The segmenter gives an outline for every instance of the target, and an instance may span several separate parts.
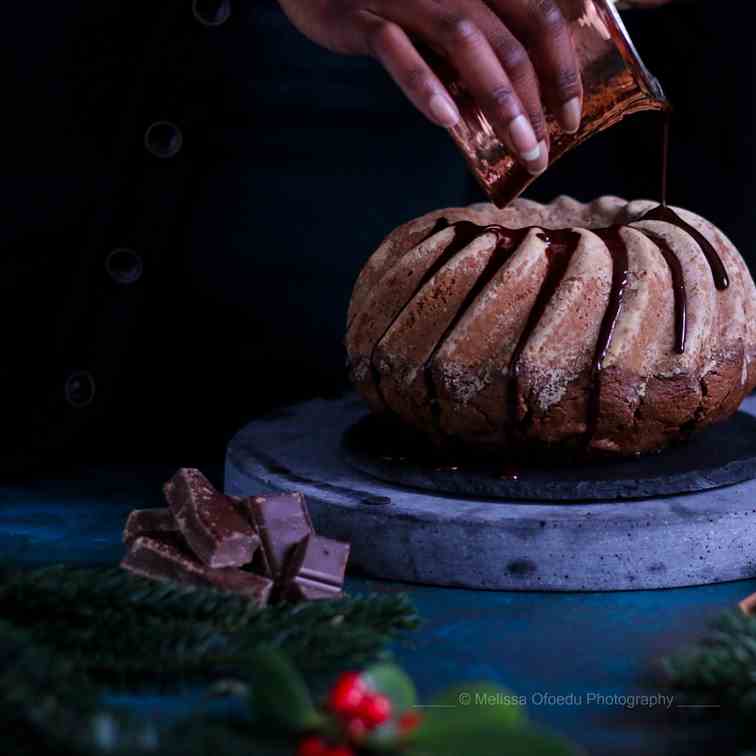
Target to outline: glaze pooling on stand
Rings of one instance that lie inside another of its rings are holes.
[[[512,354],[507,371],[510,424],[518,424],[518,383],[521,357],[533,333],[563,280],[580,240],[579,232],[571,229],[551,230],[533,226],[511,229],[498,224],[479,225],[467,220],[450,223],[444,218],[439,218],[420,244],[449,228],[453,229],[453,235],[448,245],[423,274],[411,295],[374,344],[370,358],[373,383],[384,404],[388,406],[381,392],[381,374],[375,362],[376,351],[391,328],[419,292],[449,263],[473,241],[486,234],[494,234],[498,240],[483,270],[470,288],[422,367],[423,375],[435,425],[441,418],[437,390],[433,376],[434,359],[467,312],[501,269],[505,266],[531,231],[538,230],[538,238],[544,242],[548,267],[524,328]],[[603,316],[593,356],[588,404],[587,436],[589,441],[595,430],[599,412],[602,370],[622,308],[630,272],[628,249],[621,232],[628,225],[614,225],[591,230],[603,241],[612,262],[612,278],[606,309]],[[653,242],[665,261],[670,273],[674,299],[674,352],[681,354],[685,352],[687,321],[687,298],[682,266],[671,246],[659,235],[647,230],[634,229]],[[729,287],[729,279],[723,262],[711,243],[672,209],[659,205],[636,220],[660,220],[676,227],[692,238],[708,262],[717,289],[721,291]]]

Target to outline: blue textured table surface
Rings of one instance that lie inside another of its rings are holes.
[[[527,698],[531,718],[564,733],[596,754],[692,754],[707,751],[706,740],[724,734],[721,727],[716,733],[706,722],[694,720],[676,704],[624,706],[622,697],[669,695],[654,679],[658,657],[699,636],[708,620],[756,589],[754,580],[698,588],[622,593],[495,593],[410,586],[351,577],[347,586],[350,593],[408,591],[424,620],[423,628],[395,648],[399,660],[414,677],[423,696],[456,682],[494,680]],[[161,506],[161,485],[179,465],[78,468],[50,479],[0,486],[0,552],[6,560],[30,567],[54,562],[85,564],[116,563],[122,555],[121,532],[125,517],[134,507]],[[174,717],[207,705],[201,695],[118,697],[118,701],[151,717]],[[200,465],[217,484],[222,476],[220,465]]]

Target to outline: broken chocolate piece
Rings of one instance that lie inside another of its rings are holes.
[[[346,566],[350,551],[350,544],[315,535],[310,535],[296,546],[287,565],[285,595],[291,599],[317,600],[339,598],[342,594]]]
[[[202,473],[195,469],[184,468],[178,471],[164,487],[165,494],[178,527],[191,549],[204,564],[210,567],[237,567],[251,562],[261,541],[254,530],[236,510],[231,500],[214,489]]]
[[[262,545],[259,552],[262,569],[266,575],[276,580],[280,578],[287,559],[296,545],[309,535],[315,532],[302,494],[295,492],[268,496],[259,496],[244,500],[239,506],[249,519],[258,532]]]
[[[139,536],[144,535],[158,534],[176,532],[178,527],[170,510],[166,508],[154,508],[150,509],[140,509],[132,511],[129,515],[123,533],[123,542],[129,544]]]
[[[220,591],[237,593],[263,606],[267,604],[273,585],[271,580],[240,569],[230,568],[210,568],[200,562],[185,548],[177,534],[165,534],[159,539],[148,536],[140,536],[135,539],[121,563],[121,567],[132,573],[148,578],[163,581],[173,581],[203,587],[210,587]]]

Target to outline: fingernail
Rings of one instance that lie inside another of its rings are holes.
[[[541,148],[539,143],[534,149],[528,152],[521,153],[522,158],[527,162],[531,162],[535,161],[539,159],[541,152]]]
[[[432,115],[439,124],[447,128],[452,128],[460,121],[460,114],[453,102],[443,95],[434,94],[429,103],[429,108]]]
[[[548,149],[545,141],[543,139],[538,145],[536,149],[536,156],[528,160],[526,165],[528,172],[534,175],[539,175],[545,171],[548,166]]]
[[[539,158],[540,152],[540,146],[534,132],[529,120],[523,115],[519,115],[509,124],[509,132],[514,148],[522,160],[526,162],[530,162]]]
[[[580,127],[582,112],[580,99],[576,97],[570,100],[562,106],[561,120],[561,124],[564,131],[571,134],[577,132]]]

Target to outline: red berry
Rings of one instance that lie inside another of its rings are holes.
[[[320,737],[314,736],[309,736],[302,740],[299,744],[296,754],[296,756],[328,756],[330,751],[326,743]]]
[[[346,726],[346,735],[350,741],[358,743],[368,734],[368,728],[361,718],[356,717],[349,720]]]
[[[422,718],[420,713],[415,711],[407,711],[399,718],[398,725],[399,730],[402,735],[410,734],[420,723]]]
[[[392,709],[390,700],[384,695],[380,694],[368,693],[363,698],[356,715],[362,720],[369,729],[371,729],[386,722],[391,716]]]
[[[347,672],[340,676],[331,690],[328,699],[329,708],[338,714],[351,717],[356,714],[361,705],[367,690],[365,683],[361,676],[355,672]]]
[[[343,745],[339,745],[337,746],[333,746],[329,748],[325,751],[323,756],[354,756],[354,752],[349,746]]]

